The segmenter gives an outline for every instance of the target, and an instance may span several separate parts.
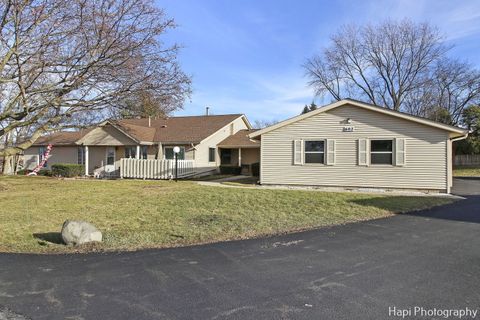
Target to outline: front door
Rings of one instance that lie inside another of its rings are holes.
[[[108,147],[107,146],[106,151],[105,171],[107,173],[111,173],[115,171],[115,147]]]

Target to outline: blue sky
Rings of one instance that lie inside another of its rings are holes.
[[[314,97],[312,90],[306,86],[307,79],[303,75],[302,62],[328,45],[330,35],[342,25],[351,23],[362,24],[384,20],[408,18],[420,22],[426,21],[437,26],[444,35],[448,44],[456,45],[449,54],[469,61],[480,68],[480,0],[467,1],[417,0],[380,1],[348,0],[341,1],[283,0],[157,0],[158,5],[165,9],[166,14],[176,20],[178,28],[170,31],[165,39],[167,43],[174,41],[183,46],[179,59],[184,71],[193,77],[193,94],[191,100],[186,103],[183,110],[175,112],[175,115],[194,115],[203,114],[206,106],[210,106],[213,113],[245,113],[251,121],[260,120],[281,120],[298,114],[306,103],[310,103]],[[325,103],[316,98],[318,104]]]

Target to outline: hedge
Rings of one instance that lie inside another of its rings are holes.
[[[220,173],[223,174],[229,174],[240,175],[241,173],[241,167],[231,166],[220,166]]]
[[[55,164],[53,165],[52,166],[52,172],[54,176],[63,177],[74,177],[83,175],[85,173],[85,169],[84,165],[76,164]]]

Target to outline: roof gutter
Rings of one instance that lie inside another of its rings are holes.
[[[452,141],[452,142],[457,141],[463,140],[467,138],[469,134],[469,132],[468,132],[463,135],[458,137],[452,138],[449,139]]]

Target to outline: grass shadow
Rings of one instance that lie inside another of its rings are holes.
[[[40,241],[38,241],[40,245],[45,245],[49,243],[56,244],[64,244],[62,237],[60,232],[48,232],[46,233],[35,233],[34,232],[33,237],[39,240]]]

